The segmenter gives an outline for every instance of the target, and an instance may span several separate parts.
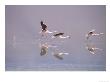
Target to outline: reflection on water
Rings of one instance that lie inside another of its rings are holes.
[[[49,30],[47,30],[47,25],[44,24],[43,21],[40,22],[41,23],[42,31],[40,32],[41,33],[41,39],[39,39],[40,40],[40,47],[41,47],[41,51],[40,54],[42,57],[43,55],[47,55],[48,52],[48,49],[49,47],[56,47],[57,46],[58,47],[56,43],[55,46],[53,46],[49,44],[46,44],[50,42],[46,42],[46,40],[48,36],[46,35],[50,33],[52,33],[53,35],[50,37],[51,40],[52,38],[60,38],[60,39],[64,39],[64,38],[70,38],[70,36],[63,36],[65,34],[61,32],[60,33],[56,33],[57,31],[53,31],[53,32],[50,31]],[[54,48],[54,50],[50,52],[52,52],[52,55],[58,59],[63,60],[63,55],[67,55],[68,53],[63,53],[60,51],[60,53],[56,52],[58,50]],[[46,43],[42,43],[42,41]],[[58,43],[62,43],[60,41]],[[53,33],[55,33],[54,35]],[[51,43],[52,44],[52,42]],[[46,36],[46,37],[45,36]],[[42,43],[42,44],[41,43]]]
[[[86,49],[92,54],[97,54],[95,53],[97,50],[102,51],[102,49],[96,47],[91,41],[89,43],[89,37],[94,36],[98,36],[103,34],[105,33],[95,33],[95,29],[92,30],[88,32],[90,33],[86,34],[87,41],[88,40],[86,44]]]
[[[66,55],[68,55],[70,53],[52,53],[54,54],[52,55],[58,59],[63,60],[63,56]]]
[[[40,54],[41,56],[46,55],[47,55],[48,51],[48,48],[53,48],[52,52],[51,50],[52,55],[58,59],[63,60],[63,55],[68,55],[68,53],[64,53],[60,51],[60,53],[58,52],[59,50],[55,47],[60,47],[58,45],[53,42],[54,43],[50,42],[52,43],[48,44],[49,42],[47,39],[48,36],[46,34],[48,33],[47,30],[45,32],[43,31],[40,33],[45,35],[42,36],[41,34],[41,39],[38,40],[40,40],[40,44],[39,42],[41,50]],[[58,37],[61,39],[67,38],[71,36],[64,36],[63,37],[64,33],[56,33],[52,35],[53,36],[55,37],[53,38]],[[48,39],[54,40],[51,36],[50,38]],[[50,30],[49,32],[53,33],[56,31],[52,32]],[[61,41],[56,42],[59,43],[61,43]],[[54,44],[54,46],[52,45],[49,44],[53,44]],[[43,43],[41,42],[45,42],[46,43]],[[46,37],[45,38],[45,36],[46,36]],[[46,41],[47,41],[48,42],[46,42]]]
[[[92,54],[96,54],[96,52],[97,50],[102,51],[102,49],[95,47],[93,44],[89,43],[88,45],[87,43],[86,49]]]
[[[28,70],[34,71],[41,70],[74,70],[78,70],[83,71],[81,70],[89,71],[87,70],[96,71],[105,71],[106,69],[106,17],[106,7],[103,5],[96,5],[90,6],[86,5],[80,6],[81,5],[69,6],[64,6],[66,5],[58,6],[45,6],[41,5],[37,6],[29,6],[31,5],[24,6],[20,5],[16,6],[6,5],[5,9],[6,17],[5,15],[6,20],[5,24],[6,28],[6,34],[5,59],[5,65],[6,71],[15,70],[19,70],[23,71]],[[42,25],[41,25],[40,21],[43,21]],[[95,30],[90,31],[92,30],[91,29],[97,29]],[[91,54],[95,54],[96,55],[91,55]],[[85,35],[86,33],[86,37],[85,39]]]
[[[41,50],[40,55],[42,56],[47,54],[48,46],[46,43],[41,45]]]

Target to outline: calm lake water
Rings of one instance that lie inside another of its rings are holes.
[[[81,6],[80,5],[74,6],[27,6],[19,6],[21,5],[16,6],[6,5],[5,10],[5,17],[6,35],[5,56],[5,65],[6,71],[37,71],[41,70],[50,71],[52,70],[57,71],[105,71],[106,69],[106,7],[103,5],[95,5],[87,6],[89,5]],[[70,36],[70,38],[65,39],[53,38],[52,40],[51,36],[55,33],[51,34],[48,34],[42,38],[40,33],[41,29],[40,22],[42,19],[47,26],[49,31],[53,31],[64,32],[64,36]],[[99,33],[104,33],[104,35],[91,37],[88,41],[86,40],[85,35],[86,34],[93,29],[97,30],[94,32]],[[94,55],[92,54],[85,48],[87,44],[92,44],[98,48],[100,48],[103,50],[97,50]],[[41,51],[41,45],[47,43],[46,45],[57,46],[55,47],[49,47],[47,50],[47,55],[42,56],[40,55]],[[69,53],[68,55],[64,55],[62,60],[59,59],[52,55],[56,52]]]

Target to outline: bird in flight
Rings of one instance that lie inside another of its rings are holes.
[[[42,27],[42,32],[46,32],[47,31],[47,27],[43,22],[43,21],[40,22]]]
[[[42,33],[42,36],[44,36],[47,30],[47,25],[44,24],[42,20],[41,23],[40,21],[41,27],[42,29],[40,33]]]
[[[39,32],[42,33],[42,37],[43,36],[48,33],[50,33],[50,34],[58,31],[51,31],[47,30],[47,25],[43,23],[43,21],[40,22],[42,28],[43,29]]]
[[[103,34],[105,33],[95,33],[95,29],[94,29],[90,31],[86,34],[86,39],[88,39],[92,36],[98,36]]]
[[[58,33],[56,34],[52,35],[54,36],[60,36],[65,34],[63,33]]]
[[[52,36],[52,38],[58,38],[56,37],[63,38],[70,38],[70,36],[62,36],[65,34],[61,32],[62,33],[57,33]]]

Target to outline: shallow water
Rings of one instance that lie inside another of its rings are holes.
[[[48,71],[52,70],[57,71],[86,71],[105,71],[106,69],[106,13],[106,9],[104,5],[97,6],[93,5],[95,6],[6,6],[6,16],[5,14],[6,22],[6,52],[5,57],[6,71],[37,71],[42,70]],[[40,33],[39,32],[41,31],[40,27],[40,22],[42,19],[47,26],[50,31],[54,31],[65,32],[64,36],[68,35],[72,37],[67,39],[63,39],[55,38],[53,39],[50,37],[54,34],[48,34],[42,38]],[[85,48],[88,43],[92,43],[93,44],[97,47],[103,49],[102,51],[96,51],[95,55],[92,54]],[[105,35],[89,37],[91,38],[87,41],[85,37],[85,34],[92,29],[96,29],[97,34],[98,33],[103,32],[104,34]],[[40,44],[44,44],[42,43],[47,43],[48,45],[57,46],[55,47],[49,47],[47,53],[47,55],[42,56],[40,55],[41,49]],[[60,60],[56,58],[51,54],[55,52],[60,52],[69,53],[68,55],[64,55],[63,60]]]

